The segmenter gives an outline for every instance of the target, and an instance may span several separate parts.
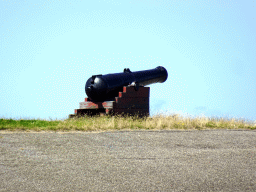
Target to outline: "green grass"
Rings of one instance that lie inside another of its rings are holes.
[[[108,116],[98,117],[100,116],[92,117],[87,117],[59,120],[49,120],[51,121],[36,119],[25,119],[27,120],[19,119],[18,120],[1,118],[0,121],[0,130],[13,131],[97,131],[120,130],[163,130],[174,129],[191,130],[195,129],[199,130],[206,129],[235,129],[256,130],[256,123],[249,123],[243,120],[239,119],[234,119],[199,117],[193,118],[183,117],[178,114],[168,116],[161,114],[151,117],[144,118],[132,117]]]

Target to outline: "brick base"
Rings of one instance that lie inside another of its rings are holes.
[[[138,115],[140,117],[149,116],[149,101],[150,87],[139,87],[138,91],[135,91],[135,89],[133,86],[129,87],[124,86],[123,88],[123,92],[119,92],[119,94],[117,98],[116,96],[114,101],[94,102],[89,99],[90,98],[85,98],[85,101],[79,103],[79,109],[75,109],[75,114],[73,115],[69,115],[69,118],[84,116],[87,115],[87,116],[102,115],[106,114],[113,115],[125,115],[136,116]]]

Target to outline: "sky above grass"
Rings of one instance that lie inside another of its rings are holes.
[[[84,88],[87,79],[93,75],[123,72],[124,67],[134,71],[152,69],[158,66],[164,66],[168,72],[168,79],[164,83],[150,85],[150,114],[154,116],[157,112],[178,113],[191,116],[203,115],[213,117],[241,118],[256,121],[256,2],[249,0],[226,1],[184,0],[135,0],[55,1],[35,0],[17,1],[0,0],[0,29],[0,117],[11,118],[20,118],[63,119],[74,113],[86,96]]]

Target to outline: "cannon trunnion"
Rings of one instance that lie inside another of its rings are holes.
[[[149,116],[149,103],[150,87],[143,87],[154,83],[162,83],[166,81],[168,77],[167,71],[164,67],[160,66],[154,69],[134,72],[131,72],[129,68],[125,68],[123,73],[119,73],[103,75],[94,75],[88,79],[85,85],[85,91],[88,97],[85,101],[79,103],[79,109],[75,109],[75,115],[69,115],[69,119],[76,116],[93,115],[102,115],[106,114],[115,115],[137,115],[140,117]]]

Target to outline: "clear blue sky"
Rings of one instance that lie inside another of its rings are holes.
[[[76,109],[86,96],[84,88],[87,79],[92,75],[122,72],[124,68],[128,68],[132,71],[151,69],[161,65],[167,69],[169,76],[165,83],[151,85],[150,112],[152,116],[161,110],[191,116],[204,115],[210,117],[233,117],[256,121],[256,1],[250,0],[229,0],[221,1],[189,0],[185,1],[175,0],[130,0],[56,1],[35,0],[17,1],[0,0],[0,7],[0,106],[0,117],[11,118],[19,118],[64,119]]]

